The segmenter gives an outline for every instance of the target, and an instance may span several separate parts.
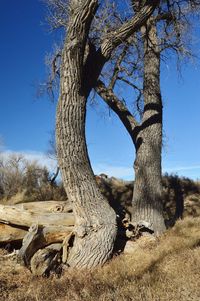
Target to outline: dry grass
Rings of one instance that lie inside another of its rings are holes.
[[[24,270],[19,274],[17,271],[10,274],[5,271],[0,272],[0,301],[81,301],[93,301],[97,300],[102,301],[127,301],[131,300],[140,301],[170,301],[168,300],[181,301],[200,300],[200,239],[200,218],[187,218],[178,222],[174,228],[168,231],[159,240],[152,242],[140,244],[132,255],[122,255],[114,258],[106,265],[91,272],[69,270],[59,279],[54,276],[48,279],[33,277],[28,270]]]

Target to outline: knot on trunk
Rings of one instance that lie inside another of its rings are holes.
[[[74,230],[74,232],[76,235],[77,236],[80,238],[82,238],[86,236],[88,232],[88,226],[84,225],[77,225]]]
[[[51,211],[54,212],[63,212],[64,210],[64,205],[58,205]]]

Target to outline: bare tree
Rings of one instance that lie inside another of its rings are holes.
[[[169,55],[169,51],[175,52],[179,59],[182,57],[191,57],[191,52],[187,40],[188,34],[188,30],[191,26],[191,15],[194,14],[194,7],[198,13],[199,6],[199,2],[195,1],[162,1],[158,8],[141,29],[140,35],[134,35],[123,48],[116,58],[112,74],[109,74],[97,82],[96,91],[109,106],[118,116],[126,128],[132,139],[136,152],[136,157],[134,165],[135,173],[135,178],[133,195],[132,218],[132,223],[137,223],[142,220],[147,221],[155,234],[162,233],[165,228],[163,216],[162,185],[161,153],[162,147],[162,114],[163,109],[160,85],[160,67],[162,55]],[[128,108],[123,98],[120,98],[116,91],[115,87],[120,81],[136,90],[138,95],[136,102],[137,108],[140,116],[139,120]],[[132,1],[133,10],[138,11],[140,5],[140,1]],[[138,80],[135,76],[135,70],[140,71],[141,84]],[[143,63],[142,66],[138,63],[140,59]],[[134,47],[136,52],[131,49]]]
[[[108,204],[107,200],[103,197],[98,188],[90,165],[85,138],[85,123],[86,105],[88,97],[98,78],[105,64],[110,58],[112,51],[118,47],[121,43],[127,39],[144,24],[157,5],[159,1],[147,1],[141,9],[130,19],[113,32],[109,32],[104,38],[97,50],[95,45],[90,43],[87,58],[84,57],[91,24],[97,9],[99,3],[95,0],[74,1],[69,2],[69,13],[67,29],[67,33],[62,54],[62,58],[60,78],[60,95],[57,110],[56,135],[57,141],[57,151],[59,164],[65,188],[68,196],[72,204],[76,222],[75,229],[75,238],[73,247],[70,252],[68,260],[69,265],[81,268],[85,267],[90,268],[103,263],[109,258],[112,252],[116,235],[116,219],[114,211]]]
[[[179,57],[189,56],[190,52],[186,47],[186,31],[190,25],[189,18],[194,11],[199,6],[199,1],[162,1],[154,13],[149,20],[147,25],[142,27],[138,35],[134,32],[129,38],[121,41],[120,46],[114,48],[106,68],[101,73],[101,79],[97,81],[96,90],[119,117],[124,124],[132,139],[136,150],[136,158],[134,166],[135,170],[135,181],[133,199],[132,222],[137,223],[142,220],[148,221],[151,228],[155,234],[162,233],[165,228],[163,216],[161,169],[162,129],[162,100],[160,88],[160,63],[163,52],[168,53],[173,50]],[[89,63],[93,65],[93,56],[95,57],[95,47],[100,49],[107,37],[124,23],[127,17],[117,10],[113,4],[108,1],[105,6],[98,15],[96,14],[89,33],[83,60],[85,66],[90,53],[94,53]],[[119,82],[132,87],[137,93],[136,106],[140,116],[139,121],[126,105],[123,98],[121,99],[117,96],[115,87]],[[51,88],[54,80],[60,73],[60,57],[61,51],[56,50],[55,54],[49,62],[51,66],[51,74],[49,84]],[[136,1],[131,1],[132,7],[135,13],[139,12],[143,6],[143,3]],[[95,73],[99,67],[95,65],[96,71],[91,73],[91,67],[87,73],[95,80]],[[64,17],[62,23],[66,23],[65,14]],[[60,10],[61,6],[58,8],[56,3],[55,8]],[[91,82],[91,86],[96,85]],[[55,16],[53,19],[55,24]]]
[[[135,144],[137,153],[136,160],[137,181],[136,190],[134,220],[145,219],[154,222],[152,231],[159,233],[163,231],[163,222],[160,203],[161,187],[159,182],[161,175],[162,110],[162,105],[160,89],[160,55],[163,44],[160,40],[161,27],[156,25],[158,20],[165,20],[164,33],[169,36],[168,24],[169,17],[163,17],[159,6],[159,1],[134,1],[133,4],[137,5],[132,12],[123,18],[115,15],[116,24],[112,27],[106,26],[103,35],[93,35],[92,23],[97,16],[98,0],[67,1],[59,0],[50,0],[49,4],[53,13],[51,17],[55,21],[59,17],[58,23],[65,26],[66,35],[62,50],[53,62],[52,72],[54,76],[59,73],[60,81],[60,89],[56,120],[57,154],[65,188],[73,209],[75,222],[71,213],[71,206],[67,209],[62,206],[56,207],[58,211],[67,210],[65,223],[56,219],[58,228],[53,227],[53,231],[65,231],[66,237],[62,244],[45,247],[49,242],[47,238],[47,229],[43,225],[54,226],[56,214],[52,215],[50,224],[42,217],[38,223],[38,215],[36,216],[37,222],[24,239],[19,254],[36,274],[43,274],[58,263],[57,253],[63,250],[62,261],[73,267],[84,268],[91,268],[103,263],[111,256],[116,236],[116,215],[100,192],[90,165],[85,138],[86,105],[91,91],[95,88],[121,119],[127,128]],[[117,81],[127,84],[138,91],[137,105],[140,115],[140,122],[128,109],[124,101],[115,95],[115,85]],[[23,225],[13,212],[19,212],[19,208],[7,208],[1,208],[2,216],[6,215],[5,222],[13,224],[13,217],[17,225]],[[138,69],[142,66],[143,88],[138,87],[131,79]],[[113,76],[107,88],[108,75],[105,83],[101,80],[109,73],[107,61],[113,66]],[[142,44],[142,55],[138,55],[137,63],[129,60],[136,46],[138,51]],[[162,1],[165,7],[169,10],[169,1]],[[140,64],[140,57],[144,58],[144,64]],[[51,243],[58,239],[52,236]],[[26,220],[26,226],[30,226],[30,222]],[[71,225],[75,225],[72,230]]]

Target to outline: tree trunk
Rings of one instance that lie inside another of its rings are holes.
[[[162,233],[165,229],[163,214],[161,170],[162,131],[162,102],[160,88],[160,55],[157,38],[156,25],[153,24],[146,29],[146,34],[144,38],[144,85],[143,89],[144,105],[144,111],[141,125],[135,128],[136,157],[134,165],[135,173],[135,179],[133,196],[132,221],[137,223],[142,220],[150,223],[155,235]]]
[[[85,6],[81,3],[76,5],[80,8],[75,10],[69,22],[67,38],[65,42],[62,59],[60,91],[60,96],[57,111],[56,133],[58,158],[64,185],[69,199],[71,201],[75,218],[75,240],[67,262],[71,267],[86,268],[91,268],[103,263],[108,259],[112,252],[116,235],[116,216],[113,210],[100,192],[90,165],[85,138],[85,130],[86,104],[89,91],[82,87],[86,86],[82,77],[83,71],[83,60],[86,40],[92,16],[94,12],[97,1],[84,1]]]

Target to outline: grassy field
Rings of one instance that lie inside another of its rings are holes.
[[[10,272],[1,265],[0,276],[0,301],[79,301],[83,300],[92,301],[127,301],[131,300],[140,301],[188,301],[192,300],[196,301],[200,300],[200,217],[193,218],[189,217],[181,221],[177,222],[176,226],[168,231],[158,239],[154,241],[144,240],[144,238],[135,243],[134,252],[130,255],[121,254],[115,257],[103,267],[90,271],[77,271],[68,269],[58,278],[53,275],[49,278],[37,278],[32,276],[29,271],[25,269],[20,271],[16,270]]]

